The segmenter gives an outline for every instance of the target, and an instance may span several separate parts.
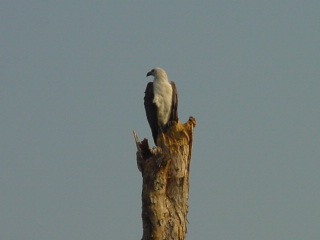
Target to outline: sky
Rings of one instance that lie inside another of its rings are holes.
[[[141,208],[141,175],[136,166],[136,148],[132,131],[137,131],[140,139],[147,138],[153,144],[143,105],[143,96],[147,82],[153,80],[145,74],[154,67],[161,67],[166,70],[170,80],[176,83],[179,95],[179,115],[181,122],[186,122],[191,115],[196,119],[190,177],[190,189],[187,239],[242,240],[254,239],[265,240],[275,239],[306,240],[318,239],[320,235],[320,173],[320,107],[320,4],[318,0],[295,1],[291,0],[183,1],[41,1],[3,0],[0,4],[0,50],[1,54],[0,93],[1,110],[0,115],[0,238],[8,240],[57,240],[66,239],[70,240],[141,239],[142,233]]]

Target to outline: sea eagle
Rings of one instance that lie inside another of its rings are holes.
[[[148,82],[145,92],[144,103],[147,119],[151,129],[153,138],[156,145],[157,145],[157,138],[158,134],[166,131],[169,124],[173,121],[178,121],[178,116],[177,107],[178,105],[177,90],[174,82],[169,82],[166,72],[160,68],[155,68],[148,72],[146,76],[153,76],[154,78],[153,82]]]

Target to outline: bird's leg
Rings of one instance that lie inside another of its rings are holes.
[[[159,131],[158,132],[162,134],[164,133],[164,130],[162,126],[160,124],[159,126]]]
[[[162,148],[161,147],[164,140],[164,134],[163,129],[160,124],[159,126],[158,124],[157,131],[157,137],[155,139],[156,149],[158,149],[157,151],[161,152],[162,150]]]
[[[159,137],[160,135],[163,140],[165,136],[164,135],[165,131],[164,127],[166,127],[159,124],[158,129],[158,135]]]

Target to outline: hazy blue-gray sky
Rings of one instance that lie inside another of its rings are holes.
[[[265,0],[257,1],[134,1],[15,1],[3,0],[0,4],[1,77],[0,150],[0,238],[8,240],[65,240],[140,239],[142,235],[141,210],[141,177],[136,166],[136,149],[131,130],[136,130],[141,138],[152,139],[143,108],[143,95],[147,81],[146,74],[152,67],[163,67],[178,87],[180,120],[184,123],[191,114],[197,119],[191,168],[188,239],[241,240],[255,239],[264,240],[312,240],[320,238],[320,146],[320,94],[320,1]]]

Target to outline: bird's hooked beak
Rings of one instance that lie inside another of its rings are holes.
[[[152,75],[153,77],[153,71],[151,69],[151,71],[147,73],[146,77],[151,76]]]

